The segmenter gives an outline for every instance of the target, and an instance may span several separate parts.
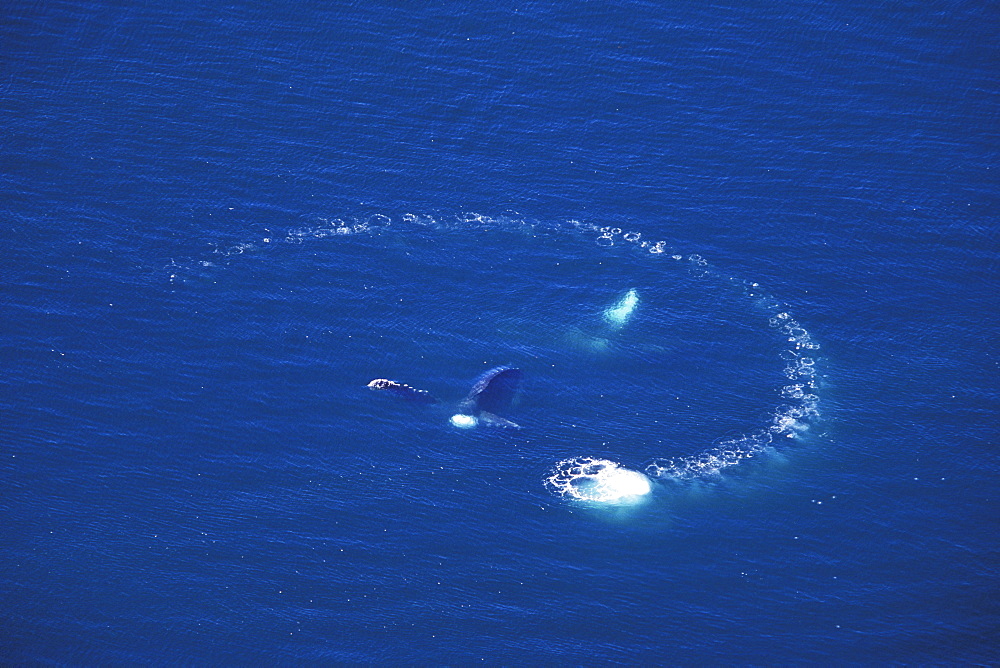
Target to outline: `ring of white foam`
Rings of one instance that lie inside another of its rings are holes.
[[[780,355],[785,362],[784,374],[790,383],[779,390],[781,396],[787,403],[775,407],[769,425],[762,430],[717,442],[706,450],[686,457],[653,460],[645,469],[647,476],[608,460],[580,458],[559,462],[546,481],[546,486],[560,495],[581,500],[611,500],[642,497],[651,490],[650,478],[688,479],[717,474],[722,470],[763,453],[773,445],[775,437],[794,438],[809,427],[810,422],[819,417],[818,375],[813,352],[821,347],[802,326],[756,283],[723,276],[698,254],[684,255],[669,248],[667,242],[642,239],[642,233],[569,219],[562,226],[584,235],[593,235],[598,246],[630,245],[654,256],[664,256],[678,262],[686,261],[689,273],[698,277],[711,275],[741,287],[746,297],[769,316],[768,323],[789,345]],[[272,248],[279,242],[297,244],[312,239],[358,234],[377,235],[400,224],[414,228],[449,230],[477,228],[486,229],[534,230],[537,226],[514,212],[496,217],[474,213],[442,218],[424,214],[403,213],[397,223],[385,214],[373,214],[364,219],[316,218],[309,225],[289,230],[284,238],[274,236],[270,231],[257,243],[250,242],[215,249],[223,258]],[[181,272],[195,268],[171,261],[166,267],[171,282],[185,280]],[[451,418],[451,425],[465,429],[475,427],[479,422],[475,416],[457,414]],[[199,267],[211,267],[213,263],[201,261]],[[629,490],[641,492],[628,497]]]
[[[652,491],[652,484],[649,478],[641,472],[625,468],[610,460],[587,457],[564,460],[558,463],[546,481],[546,486],[552,491],[567,499],[605,503],[636,503]]]

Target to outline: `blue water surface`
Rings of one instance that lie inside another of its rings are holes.
[[[909,4],[811,1],[800,3],[607,2],[416,6],[362,3],[8,3],[0,30],[0,239],[3,245],[0,404],[0,536],[0,661],[6,664],[365,663],[436,665],[776,664],[995,664],[1000,620],[997,580],[998,245],[996,4],[953,1]],[[522,368],[526,379],[507,417],[521,427],[459,429],[448,423],[477,375],[498,364]],[[618,498],[580,473],[592,462],[648,481],[650,493]],[[364,388],[372,378],[391,378],[434,393],[440,403],[420,406]],[[618,320],[607,315],[632,292],[638,298]]]

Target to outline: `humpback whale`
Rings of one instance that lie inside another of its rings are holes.
[[[459,405],[459,412],[450,418],[450,423],[456,427],[469,428],[482,424],[495,427],[518,428],[517,424],[496,414],[509,409],[518,391],[523,374],[520,369],[504,366],[497,366],[480,375],[474,382],[467,396]],[[435,404],[439,401],[427,391],[415,388],[407,384],[384,378],[371,380],[367,385],[368,389],[387,393],[416,403],[427,404]]]

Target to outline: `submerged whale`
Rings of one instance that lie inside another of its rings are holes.
[[[510,408],[518,392],[523,375],[520,369],[504,366],[497,366],[480,375],[474,382],[467,396],[459,405],[459,412],[450,418],[451,425],[462,428],[470,428],[482,424],[493,427],[520,428],[517,424],[496,414]],[[367,385],[368,389],[384,392],[416,403],[427,404],[435,404],[439,401],[427,391],[415,388],[407,384],[383,378],[371,380]]]

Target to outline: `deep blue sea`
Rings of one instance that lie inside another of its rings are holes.
[[[995,1],[612,2],[432,3],[12,1],[0,20],[0,362],[0,663],[7,665],[728,665],[996,665],[1000,659],[1000,442],[998,438],[1000,9]],[[455,424],[474,379],[496,365],[520,368],[524,381],[504,417],[520,428]],[[441,401],[428,406],[365,387],[380,377],[429,391]]]

